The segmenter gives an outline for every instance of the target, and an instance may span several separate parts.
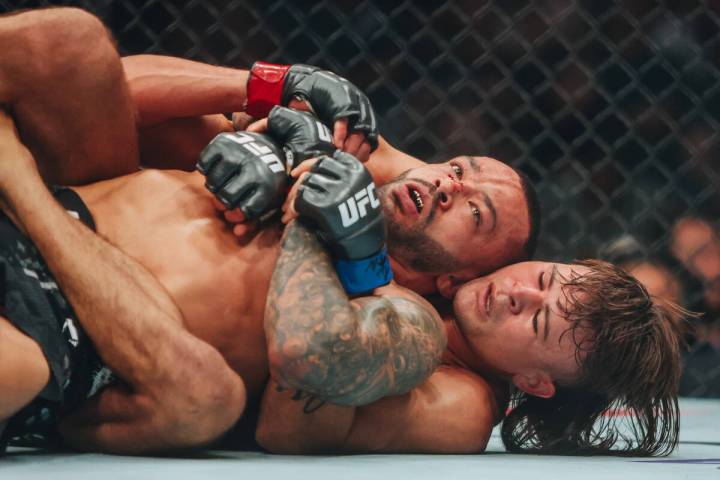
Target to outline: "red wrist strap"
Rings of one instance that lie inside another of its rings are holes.
[[[280,105],[285,76],[291,65],[277,65],[258,61],[251,67],[247,88],[247,96],[246,113],[257,119],[267,117],[273,106]]]

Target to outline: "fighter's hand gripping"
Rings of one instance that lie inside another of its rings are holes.
[[[206,178],[206,186],[228,210],[239,208],[244,216],[244,220],[262,220],[272,215],[282,204],[285,197],[288,180],[283,160],[284,156],[282,150],[266,135],[248,132],[220,133],[209,143],[201,153],[197,168]]]
[[[329,71],[302,64],[288,65],[276,65],[263,62],[256,62],[251,69],[247,87],[247,99],[246,112],[256,118],[265,118],[274,105],[288,105],[292,99],[300,99],[306,101],[323,123],[334,128],[334,145],[340,149],[352,151],[357,148],[358,137],[352,133],[362,133],[371,150],[378,147],[378,131],[375,115],[370,102],[366,95],[351,82]]]
[[[319,159],[302,181],[295,204],[300,220],[309,225],[327,246],[333,256],[336,272],[347,293],[352,295],[369,292],[390,282],[392,275],[385,245],[386,234],[383,212],[370,174],[360,161],[346,153],[337,150],[333,157],[324,156]]]
[[[328,128],[311,114],[280,106],[275,106],[270,112],[267,123],[267,132],[279,145],[283,145],[286,161],[287,170],[290,171],[302,162],[307,159],[324,155],[332,155],[336,149],[333,143],[332,134]]]

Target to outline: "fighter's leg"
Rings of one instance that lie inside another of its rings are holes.
[[[0,315],[0,422],[10,417],[35,398],[45,386],[49,379],[50,369],[41,349],[35,341],[21,332],[5,318]]]
[[[188,170],[194,170],[200,151],[220,132],[233,130],[232,124],[222,113],[243,110],[246,96],[245,91],[248,75],[248,71],[201,63],[181,58],[153,55],[135,55],[121,58],[137,115],[142,166],[157,168],[178,168]]]
[[[62,184],[80,184],[137,171],[139,160],[134,110],[120,60],[113,41],[102,23],[90,13],[74,8],[52,8],[0,15],[0,104],[11,111],[23,141],[33,153],[47,182]]]
[[[230,387],[221,377],[217,378],[210,370],[201,369],[197,372],[184,372],[185,377],[162,382],[152,386],[144,385],[140,389],[121,384],[112,385],[82,404],[80,408],[64,418],[60,425],[61,436],[69,445],[81,450],[90,450],[124,454],[154,453],[201,447],[218,438],[234,424],[245,407],[246,393],[238,376],[234,387]],[[188,364],[182,359],[178,358],[175,362]],[[177,385],[185,386],[179,391]]]

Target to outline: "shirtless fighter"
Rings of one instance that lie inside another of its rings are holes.
[[[376,289],[376,296],[349,301],[335,275],[334,268],[313,234],[296,222],[288,226],[267,302],[266,324],[274,377],[291,388],[310,389],[310,397],[300,392],[286,393],[272,381],[266,391],[258,438],[270,451],[298,453],[352,451],[475,452],[483,451],[493,424],[500,418],[506,400],[502,385],[512,382],[521,390],[503,427],[503,437],[510,450],[549,453],[608,453],[617,443],[619,432],[605,416],[614,406],[626,406],[635,429],[621,439],[629,443],[619,451],[634,454],[670,453],[677,442],[678,424],[676,396],[680,362],[680,335],[669,308],[653,302],[636,280],[611,266],[596,261],[573,266],[538,262],[516,264],[465,285],[455,295],[454,314],[441,323],[437,313],[414,294],[393,284]],[[33,158],[15,136],[8,116],[0,116],[0,191],[9,209],[43,254],[81,319],[91,312],[114,320],[82,322],[110,365],[132,385],[111,384],[63,420],[65,438],[85,440],[87,446],[125,452],[193,445],[208,439],[207,414],[222,427],[204,394],[172,400],[172,394],[185,392],[176,370],[190,357],[192,371],[229,381],[221,390],[214,386],[215,406],[232,419],[244,397],[237,395],[223,365],[204,343],[184,334],[182,319],[165,292],[144,269],[95,236],[56,205],[37,174]],[[8,392],[17,393],[17,384],[39,389],[49,373],[41,351],[5,321],[9,365],[32,377],[11,377]],[[303,198],[297,211],[313,219],[331,250],[338,238],[323,220],[335,201],[345,201],[333,188],[325,188],[326,198]],[[333,183],[312,180],[312,176],[342,172],[335,166],[313,169],[301,186]],[[335,185],[354,188],[369,181],[369,176],[345,175]],[[170,347],[141,334],[167,335]],[[199,361],[208,357],[220,372],[209,372]],[[369,404],[360,408],[325,404],[319,397],[343,404]],[[165,401],[170,411],[158,410],[153,401]],[[174,388],[163,396],[154,384]],[[429,373],[431,378],[416,388],[411,387]],[[252,331],[247,324],[235,324],[243,333]],[[99,292],[93,283],[103,280],[103,289]],[[432,374],[441,354],[443,365]],[[204,380],[190,388],[207,388]],[[117,277],[128,282],[115,288]],[[157,318],[144,316],[148,307]],[[137,319],[148,323],[144,332]],[[450,338],[446,351],[443,332]],[[368,243],[364,237],[352,245]],[[227,332],[238,342],[237,332]],[[11,361],[20,354],[23,362]]]
[[[0,70],[0,104],[10,111],[24,148],[6,117],[3,121],[3,171],[0,188],[7,218],[3,219],[3,286],[0,384],[4,385],[0,408],[4,439],[32,432],[42,433],[60,415],[63,439],[77,448],[127,453],[145,452],[204,444],[224,432],[261,394],[269,373],[262,321],[267,291],[283,229],[271,222],[240,243],[217,213],[200,174],[177,171],[137,170],[141,153],[144,165],[164,164],[177,154],[181,164],[202,145],[230,124],[214,112],[238,110],[244,105],[248,72],[213,67],[177,59],[144,56],[120,60],[103,25],[93,16],[76,9],[51,9],[6,15],[0,21],[0,38],[5,52]],[[459,261],[422,270],[411,259],[398,263],[397,280],[429,290],[455,283],[449,275],[469,275],[521,257],[532,245],[532,221],[520,177],[507,166],[488,158],[461,158],[449,164],[427,166],[381,142],[374,158],[396,158],[401,170],[417,166],[413,172],[440,201],[426,231]],[[370,130],[353,133],[350,122],[336,145],[361,155]],[[56,192],[56,199],[98,235],[67,214],[51,197],[43,183],[86,185]],[[409,305],[414,314],[427,315],[429,306],[413,297],[397,315],[402,321]],[[378,178],[390,177],[391,162],[377,163]],[[467,169],[466,190],[458,190],[457,176],[460,168]],[[435,344],[444,344],[443,331],[429,331]],[[396,187],[406,203],[411,189],[401,183]],[[112,379],[106,366],[122,379],[105,386]]]
[[[405,308],[406,323],[397,318],[409,293],[392,284],[375,289],[375,296],[349,299],[334,276],[330,252],[352,257],[351,249],[366,250],[368,244],[379,247],[369,229],[343,225],[338,209],[359,188],[371,182],[357,160],[342,153],[320,158],[290,194],[302,224],[296,220],[286,228],[267,303],[265,323],[272,377],[264,397],[257,437],[262,446],[276,453],[339,453],[378,452],[472,453],[484,451],[494,424],[503,419],[508,403],[508,385],[516,387],[509,415],[503,420],[502,438],[509,451],[530,453],[655,455],[669,453],[677,446],[679,427],[677,396],[681,368],[682,316],[686,314],[680,307],[649,295],[642,284],[619,268],[596,260],[571,265],[543,262],[516,263],[462,285],[454,296],[453,308],[440,318],[421,315],[419,309]],[[447,331],[448,343],[439,368],[415,388],[406,373],[433,362],[436,344],[430,340],[433,327]],[[359,221],[371,225],[381,214],[378,208]]]

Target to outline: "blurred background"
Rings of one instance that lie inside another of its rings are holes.
[[[525,171],[537,186],[545,216],[537,258],[563,261],[598,256],[622,264],[654,292],[702,314],[691,335],[681,394],[695,396],[720,396],[720,70],[720,2],[710,0],[652,1],[508,0],[338,1],[270,0],[154,0],[16,1],[0,0],[0,13],[51,4],[81,6],[100,16],[114,33],[122,54],[162,53],[247,69],[257,58],[278,63],[307,63],[325,67],[348,78],[368,94],[378,113],[381,133],[394,145],[426,161],[441,161],[461,153],[494,156]]]

